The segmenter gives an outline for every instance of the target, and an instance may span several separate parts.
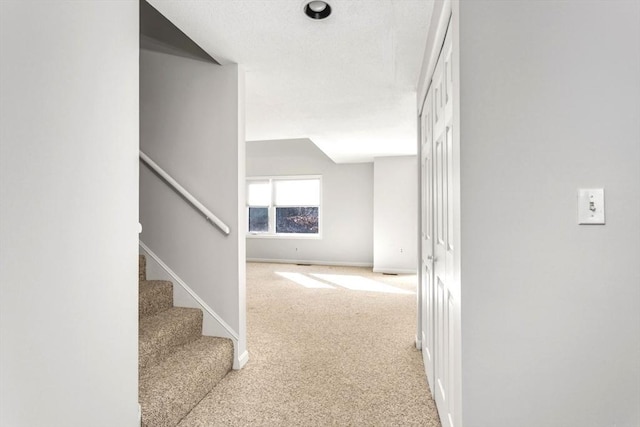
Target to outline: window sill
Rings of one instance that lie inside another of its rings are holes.
[[[257,233],[247,233],[246,236],[247,238],[258,239],[279,239],[302,240],[321,240],[323,235],[319,234],[297,234],[293,233],[281,234]]]

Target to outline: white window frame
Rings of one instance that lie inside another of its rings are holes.
[[[323,225],[323,184],[321,175],[288,175],[286,176],[254,176],[246,178],[246,193],[248,198],[248,189],[250,184],[257,181],[268,181],[271,187],[271,202],[268,208],[268,216],[269,226],[267,232],[249,232],[249,208],[248,199],[246,201],[246,237],[259,239],[263,238],[272,239],[322,239]],[[275,229],[276,223],[276,208],[285,206],[276,206],[275,201],[274,181],[293,180],[315,180],[316,178],[319,182],[318,228],[318,234],[302,233],[276,233]],[[266,206],[252,206],[255,207],[268,207]]]

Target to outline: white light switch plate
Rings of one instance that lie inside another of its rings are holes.
[[[604,192],[604,189],[578,189],[578,224],[582,225],[587,224],[605,224]]]

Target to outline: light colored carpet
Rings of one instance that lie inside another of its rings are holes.
[[[409,425],[440,426],[435,406],[428,389],[420,353],[414,346],[416,310],[416,275],[385,276],[364,268],[302,266],[278,264],[249,263],[247,269],[247,317],[250,360],[243,370],[233,371],[222,380],[179,425],[179,427],[210,426],[401,426]],[[306,288],[276,273],[296,273],[295,279],[316,280],[312,285],[328,285],[332,288]],[[384,287],[386,291],[398,290],[405,293],[391,293],[361,290],[371,285]],[[332,284],[335,280],[355,290]],[[330,274],[321,279],[312,274]]]

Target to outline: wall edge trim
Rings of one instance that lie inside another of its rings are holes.
[[[369,262],[354,262],[334,261],[312,260],[277,259],[254,258],[247,258],[246,261],[249,262],[275,263],[278,264],[307,264],[316,265],[339,266],[362,267],[373,267],[373,263]]]
[[[418,268],[410,269],[387,268],[381,267],[374,267],[373,270],[374,273],[380,273],[385,274],[383,273],[396,274],[417,274],[418,272]]]

